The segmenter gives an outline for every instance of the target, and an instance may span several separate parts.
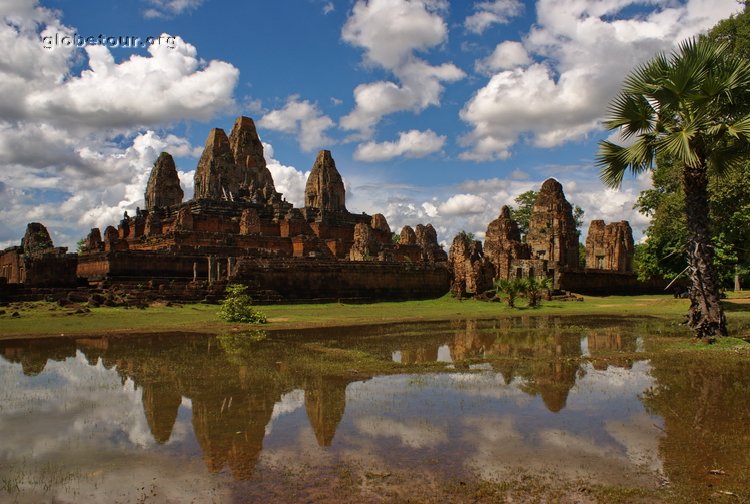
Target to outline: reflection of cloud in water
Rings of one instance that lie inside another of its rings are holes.
[[[607,400],[613,401],[619,399],[638,402],[636,397],[640,392],[653,386],[656,382],[650,374],[651,367],[648,361],[638,361],[633,363],[632,370],[611,366],[604,370],[595,370],[591,364],[584,365],[585,377],[578,380],[569,397],[567,403],[566,410],[573,411],[590,409],[592,402]]]
[[[529,382],[521,377],[514,378],[510,385],[506,385],[502,373],[453,373],[455,374],[444,375],[451,383],[453,388],[459,388],[462,394],[473,397],[482,397],[490,399],[501,399],[512,398],[515,405],[522,406],[528,404],[533,401],[533,398],[521,389]]]
[[[107,370],[100,362],[94,366],[89,365],[79,351],[74,358],[69,358],[62,362],[49,361],[41,374],[30,379],[4,381],[5,394],[19,399],[0,411],[0,424],[6,424],[5,432],[15,432],[18,436],[5,436],[1,451],[10,456],[18,456],[32,452],[37,455],[56,452],[64,447],[69,440],[89,437],[106,445],[116,444],[120,447],[149,447],[154,443],[143,412],[141,390],[136,390],[133,382],[129,379],[123,384],[115,369]],[[20,366],[1,362],[2,368],[15,367],[20,374]],[[57,425],[54,430],[49,425]]]
[[[437,362],[441,362],[452,363],[453,361],[451,356],[450,347],[447,345],[443,345],[438,348]]]
[[[220,486],[229,482],[224,478],[209,477],[201,460],[188,461],[158,450],[148,427],[141,402],[142,393],[129,378],[123,383],[115,369],[106,369],[100,361],[90,366],[83,355],[79,352],[62,362],[48,361],[43,372],[32,378],[22,377],[21,364],[12,364],[0,359],[0,379],[3,384],[3,401],[0,410],[0,429],[3,433],[3,441],[0,447],[0,459],[14,461],[13,466],[2,469],[9,475],[23,474],[18,502],[66,501],[107,502],[119,501],[134,502],[154,493],[156,500],[175,502],[227,500],[229,496]],[[193,433],[189,421],[177,421],[169,444],[179,444]],[[52,480],[51,487],[46,493],[40,493],[41,485],[28,482],[42,482]]]
[[[657,472],[662,471],[658,455],[659,431],[654,425],[655,419],[646,414],[637,398],[638,394],[653,384],[648,363],[642,362],[634,365],[632,371],[611,367],[605,371],[597,371],[588,365],[586,369],[587,373],[571,391],[567,407],[560,414],[565,415],[562,419],[540,424],[537,428],[529,430],[522,416],[508,416],[492,419],[476,416],[463,418],[461,441],[472,447],[472,452],[464,462],[482,478],[500,480],[517,475],[519,471],[552,472],[568,478],[584,477],[590,481],[604,483],[624,483],[635,478],[650,478],[639,470],[644,467]]]
[[[447,429],[443,426],[438,426],[426,420],[413,421],[408,423],[380,417],[365,417],[363,418],[358,418],[355,423],[357,428],[362,434],[377,437],[395,437],[399,439],[402,445],[414,448],[434,447],[447,441]]]
[[[473,447],[473,454],[465,459],[465,465],[483,479],[499,481],[515,477],[522,471],[545,473],[550,473],[572,479],[585,478],[592,483],[634,483],[633,479],[639,476],[636,466],[614,446],[608,446],[588,437],[560,429],[551,429],[524,436],[516,425],[517,421],[510,418],[489,422],[485,418],[475,417],[464,420],[462,441]]]
[[[268,435],[272,432],[274,420],[280,416],[288,414],[293,412],[304,406],[305,392],[301,389],[296,389],[281,396],[280,400],[275,403],[272,412],[271,418],[266,427],[265,433]]]
[[[286,426],[290,430],[279,435],[283,437],[279,445],[275,445],[273,438],[263,442],[273,447],[262,450],[258,463],[274,467],[294,467],[305,466],[314,467],[329,464],[334,457],[333,453],[319,445],[312,427],[305,421]]]
[[[640,465],[659,473],[663,473],[663,465],[658,453],[658,447],[662,433],[655,424],[655,419],[647,414],[642,413],[621,421],[612,420],[605,423],[605,429],[616,440],[625,447],[627,457],[633,464]]]

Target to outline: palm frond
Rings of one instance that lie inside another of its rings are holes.
[[[700,162],[699,158],[691,144],[691,140],[695,137],[696,131],[691,126],[687,125],[686,127],[674,131],[661,137],[657,142],[656,149],[661,150],[677,159],[682,163],[689,166],[695,166]]]
[[[739,140],[750,141],[750,114],[740,118],[736,121],[731,124],[726,125],[726,130],[728,134],[735,138]]]
[[[705,37],[685,39],[668,57],[661,53],[648,62],[635,68],[626,78],[621,92],[611,103],[608,109],[605,124],[609,129],[618,129],[622,138],[630,142],[626,147],[607,141],[600,142],[596,161],[602,181],[610,187],[619,187],[627,171],[637,174],[651,168],[655,155],[659,153],[676,159],[685,166],[696,167],[709,166],[712,172],[719,173],[750,157],[750,62],[732,55],[726,44],[713,41]]]
[[[621,128],[621,135],[626,139],[633,135],[647,132],[653,129],[653,123],[656,113],[649,101],[641,95],[632,95],[621,93],[614,100],[610,106],[605,124],[608,129],[612,129]]]
[[[620,187],[626,171],[637,175],[651,168],[653,162],[654,152],[649,138],[644,136],[629,146],[621,146],[609,141],[601,141],[596,163],[600,170],[600,179],[608,186],[614,188]]]

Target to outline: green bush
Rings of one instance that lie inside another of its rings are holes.
[[[516,299],[522,291],[524,286],[523,279],[515,278],[509,279],[497,279],[494,283],[494,287],[497,297],[505,301],[510,308],[514,308]]]
[[[226,287],[226,298],[221,302],[221,306],[219,310],[219,316],[223,319],[230,322],[253,323],[260,323],[262,324],[267,322],[266,316],[262,313],[252,308],[252,299],[247,293],[247,287],[240,284],[231,284]]]

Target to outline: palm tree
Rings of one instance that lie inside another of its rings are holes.
[[[515,301],[523,288],[523,279],[513,278],[511,279],[499,279],[494,281],[494,286],[497,297],[505,300],[510,309],[515,307]]]
[[[522,280],[522,289],[526,296],[530,307],[538,307],[540,302],[542,293],[543,291],[551,289],[552,285],[551,279],[547,277],[543,277],[539,278],[535,277],[530,277]]]
[[[609,141],[601,141],[598,159],[602,180],[611,187],[620,187],[626,171],[638,174],[650,169],[656,156],[663,153],[672,157],[681,165],[680,176],[684,193],[688,232],[687,244],[688,268],[692,283],[690,291],[691,304],[687,322],[698,338],[727,335],[726,322],[720,302],[718,277],[713,264],[714,251],[709,230],[707,184],[709,175],[720,176],[729,169],[746,160],[750,149],[750,63],[731,55],[727,45],[703,38],[685,40],[670,56],[661,54],[634,70],[625,81],[622,90],[610,105],[605,125],[610,129],[618,129],[624,145],[619,145]]]

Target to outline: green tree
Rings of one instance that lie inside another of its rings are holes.
[[[658,278],[673,279],[682,273],[688,265],[687,250],[687,225],[684,207],[684,194],[679,182],[679,165],[661,155],[657,160],[652,176],[653,188],[641,192],[635,206],[643,214],[651,218],[651,222],[646,231],[647,241],[637,248],[635,266],[640,279]],[[714,262],[722,287],[731,287],[748,273],[747,268],[750,263],[750,163],[746,163],[731,169],[722,177],[710,177],[708,187],[709,209],[713,246],[715,250]]]
[[[728,44],[730,50],[734,56],[745,58],[750,57],[750,1],[746,0],[742,2],[745,6],[744,11],[719,22],[709,33],[709,37],[716,41]]]
[[[226,297],[221,303],[219,311],[219,317],[230,322],[253,323],[258,323],[262,324],[267,322],[266,316],[262,313],[252,308],[252,299],[247,293],[247,286],[239,284],[231,284],[226,287]]]
[[[585,245],[579,242],[578,244],[579,252],[579,267],[581,268],[585,268],[586,266],[586,253],[587,253]]]
[[[517,196],[514,200],[517,206],[510,208],[511,212],[511,218],[516,221],[519,227],[519,230],[524,240],[528,232],[531,215],[534,203],[538,194],[537,191],[529,190]]]
[[[661,54],[634,70],[626,80],[622,90],[610,105],[606,126],[610,129],[617,129],[626,144],[621,145],[608,141],[601,141],[598,157],[602,180],[611,187],[619,187],[627,171],[638,174],[651,169],[658,153],[671,156],[679,167],[679,179],[684,195],[687,236],[687,253],[691,282],[688,324],[699,338],[727,335],[726,322],[719,298],[719,280],[713,263],[715,254],[709,223],[708,192],[709,174],[720,176],[739,164],[750,153],[750,117],[748,113],[748,92],[750,88],[750,63],[732,55],[727,45],[704,38],[684,40],[670,56]]]
[[[461,230],[458,234],[466,238],[467,240],[472,241],[476,240],[474,233],[465,231],[466,230]]]
[[[510,206],[511,218],[517,222],[521,234],[524,241],[528,232],[534,204],[539,191],[529,190],[517,196],[514,200],[517,206]],[[573,210],[573,215],[579,235],[583,222],[584,211],[579,205],[574,205]]]

